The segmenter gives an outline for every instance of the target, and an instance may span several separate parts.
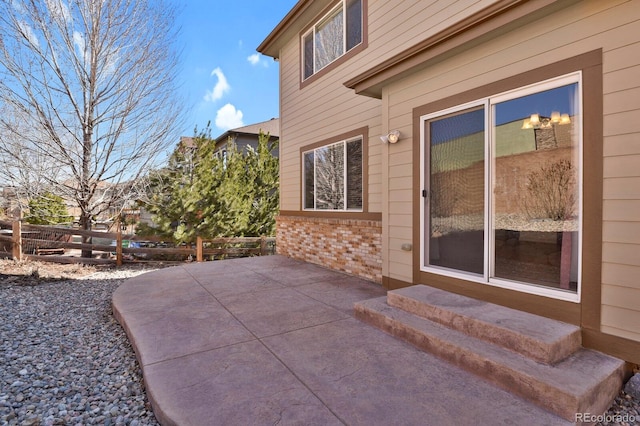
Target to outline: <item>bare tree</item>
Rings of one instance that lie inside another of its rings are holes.
[[[52,189],[51,182],[57,182],[63,175],[59,165],[46,151],[35,149],[32,145],[42,138],[36,137],[33,132],[37,129],[26,125],[27,117],[16,117],[16,111],[10,111],[3,107],[0,111],[0,122],[5,124],[0,128],[4,131],[4,135],[0,135],[0,178],[4,186],[9,185],[9,192],[13,194],[12,199],[22,213],[27,209],[29,200],[34,199]],[[10,132],[4,129],[11,128]],[[18,133],[21,137],[15,137]]]
[[[344,146],[340,144],[320,148],[316,152],[316,208],[333,210],[334,209],[342,210],[345,206],[344,193]]]
[[[341,9],[334,14],[329,16],[317,26],[315,42],[316,46],[316,56],[315,54],[316,67],[318,70],[323,68],[327,65],[332,62],[344,53],[343,40],[343,13]]]
[[[8,183],[29,192],[40,192],[43,188],[76,202],[80,210],[80,224],[83,229],[91,229],[91,217],[125,204],[135,194],[136,183],[150,168],[157,167],[157,162],[177,139],[183,104],[177,96],[178,51],[176,47],[175,7],[161,0],[13,0],[0,2],[0,139],[0,171]]]

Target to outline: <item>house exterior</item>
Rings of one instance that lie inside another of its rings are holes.
[[[240,150],[244,152],[250,147],[255,150],[257,150],[259,138],[261,132],[266,135],[269,135],[269,142],[272,143],[279,140],[279,118],[273,118],[266,121],[228,130],[223,133],[214,139],[215,147],[215,154],[225,158],[228,144],[234,144]],[[192,137],[182,136],[178,145],[180,149],[187,150],[195,150],[196,145]],[[280,153],[275,149],[271,154],[277,157]]]
[[[212,140],[215,144],[214,151],[214,155],[219,158],[226,158],[228,148],[229,144],[234,144],[239,152],[246,153],[248,148],[257,150],[259,143],[259,138],[261,133],[269,136],[269,142],[271,149],[271,155],[275,157],[279,157],[279,152],[277,148],[277,144],[273,145],[279,138],[279,118],[272,118],[272,119],[228,130]],[[185,155],[185,159],[189,161],[190,167],[193,167],[194,155],[197,148],[197,144],[193,137],[181,136],[176,148],[181,153]],[[148,210],[141,208],[135,212],[135,218],[141,223],[151,226],[155,226],[152,215]]]
[[[277,231],[278,252],[377,281],[388,289],[423,284],[581,326],[583,345],[640,364],[640,116],[640,0],[400,0],[300,0],[257,49],[280,62],[280,141],[281,205]]]
[[[274,142],[279,139],[279,118],[273,118],[265,121],[229,130],[220,135],[215,139],[216,145],[216,152],[224,153],[228,144],[233,143],[240,149],[244,150],[249,146],[256,150],[258,146],[258,138],[261,132],[269,136],[270,142]],[[276,151],[271,154],[278,156],[278,152]]]
[[[1,188],[0,195],[0,216],[12,219],[20,219],[24,216],[23,205],[27,203],[20,203],[20,199],[17,190],[13,187],[6,186]]]

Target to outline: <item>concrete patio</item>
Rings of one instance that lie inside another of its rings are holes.
[[[447,425],[506,424],[553,425],[570,423],[437,358],[353,318],[353,303],[385,295],[385,290],[378,285],[311,264],[279,256],[262,257],[189,264],[159,270],[130,279],[117,289],[113,297],[113,313],[127,332],[142,368],[147,392],[157,419],[164,425],[265,425],[269,424],[302,425]]]

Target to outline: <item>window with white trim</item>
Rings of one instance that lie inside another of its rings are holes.
[[[342,0],[338,5],[325,15],[302,36],[303,64],[303,80],[307,79],[355,47],[361,44],[363,40],[363,31],[362,0]]]
[[[358,137],[334,143],[303,152],[303,206],[305,210],[359,211],[363,209],[363,137]]]
[[[421,117],[423,182],[421,270],[574,301],[579,300],[582,227],[582,166],[581,73],[574,73],[482,99]]]

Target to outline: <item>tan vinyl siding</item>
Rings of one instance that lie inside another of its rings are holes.
[[[369,26],[370,50],[375,50],[375,64],[398,53],[398,47],[405,43],[424,39],[438,32],[495,2],[494,0],[460,0],[456,1],[446,0],[426,1],[422,0],[404,1],[383,1],[369,1]]]
[[[368,212],[379,212],[383,210],[382,193],[385,189],[384,166],[381,156],[387,154],[378,136],[388,129],[388,124],[381,122],[379,100],[355,95],[352,90],[344,87],[343,83],[372,65],[399,52],[415,39],[425,38],[495,2],[495,0],[441,0],[426,2],[420,0],[397,2],[368,0],[368,48],[329,72],[318,76],[317,80],[300,89],[300,55],[298,38],[290,39],[280,53],[281,79],[281,155],[282,179],[281,210],[299,210],[301,178],[299,148],[363,126],[369,126]],[[411,125],[409,116],[403,127],[407,133]]]
[[[604,174],[605,182],[607,178],[626,177],[640,177],[640,170],[638,166],[640,163],[640,154],[635,155],[617,156],[604,158]],[[635,114],[631,114],[625,119],[630,120],[637,120],[637,112]],[[640,133],[640,129],[637,131],[631,132],[635,134]],[[605,119],[605,126],[607,122]],[[605,136],[605,142],[606,140],[606,134]]]
[[[627,309],[615,306],[604,305],[602,311],[602,331],[607,333],[634,340],[640,341],[640,333],[637,331],[640,330],[640,312],[636,309]]]
[[[603,245],[603,262],[626,265],[640,266],[640,250],[637,250],[637,245],[632,244],[605,242]]]
[[[640,177],[623,177],[621,178],[609,178],[604,181],[604,189],[605,199],[640,199]]]
[[[637,244],[605,243],[603,247],[602,306],[602,332],[640,341],[640,326],[634,325],[640,321],[640,314],[638,310],[640,303],[640,280],[636,277],[640,276],[640,251]]]
[[[632,222],[636,221],[640,221],[640,200],[604,200],[604,221],[628,221]]]
[[[605,1],[594,0],[578,2],[541,19],[513,29],[483,44],[441,61],[384,88],[382,101],[388,104],[388,128],[399,128],[408,141],[389,147],[389,203],[397,202],[399,207],[391,209],[385,232],[390,236],[388,277],[400,279],[411,277],[400,244],[412,241],[412,234],[420,231],[412,228],[412,210],[403,197],[413,195],[412,183],[404,176],[418,153],[413,153],[411,139],[421,135],[413,135],[410,121],[413,108],[548,64],[599,48],[603,50],[604,157],[603,161],[604,187],[602,331],[640,341],[640,303],[623,302],[627,291],[631,300],[637,300],[640,287],[638,256],[629,253],[640,253],[640,119],[640,78],[640,9],[638,1]],[[401,188],[407,191],[402,198],[394,193]],[[422,15],[419,19],[430,19]]]
[[[624,38],[627,44],[605,53],[604,69],[605,73],[604,84],[604,157],[603,248],[602,331],[634,340],[640,341],[640,255],[640,161],[640,124],[637,119],[640,109],[640,82],[638,78],[640,59],[640,40],[638,26],[632,27],[628,25],[623,29],[633,32],[634,39]],[[635,78],[630,77],[635,73]]]
[[[636,87],[640,82],[637,77],[640,75],[640,66],[632,66],[613,71],[608,72],[608,78],[604,85],[604,93],[612,93],[626,90],[630,87]]]
[[[634,155],[640,152],[640,139],[637,138],[636,134],[630,133],[632,134],[624,134],[615,136],[611,136],[606,139],[604,146],[604,155],[607,157],[614,157],[619,156]]]
[[[611,114],[614,113],[620,113],[632,111],[637,111],[640,107],[640,87],[629,87],[629,88],[606,94],[603,99],[604,103],[604,110]],[[639,83],[638,79],[634,79],[628,83],[638,84]]]
[[[300,88],[299,38],[293,37],[280,52],[281,80],[281,209],[299,211],[301,192],[300,148],[361,127],[368,127],[368,212],[382,212],[383,276],[396,280],[413,283],[413,253],[401,250],[403,244],[412,243],[419,229],[414,229],[413,206],[415,191],[412,174],[414,159],[419,153],[413,151],[413,112],[414,108],[584,53],[599,49],[603,51],[603,211],[601,331],[607,333],[640,341],[640,302],[636,304],[640,290],[640,231],[640,119],[640,13],[639,0],[560,0],[547,8],[547,16],[524,20],[494,33],[468,50],[458,49],[455,54],[431,60],[427,67],[382,88],[382,100],[356,95],[342,84],[428,37],[497,2],[493,0],[446,0],[393,2],[381,0],[368,0],[368,47],[326,73],[318,73],[310,83]],[[402,137],[397,145],[382,145],[379,135],[393,129],[400,130]]]
[[[640,241],[640,222],[619,222],[605,221],[603,225],[603,242],[610,242],[631,244],[635,245],[636,249],[640,249],[638,245]]]
[[[603,288],[603,302],[607,305],[615,306],[626,309],[635,310],[640,304],[640,288],[633,288],[631,289],[626,287],[609,285],[605,285]],[[636,331],[640,332],[640,328]]]
[[[640,290],[640,280],[637,278],[640,277],[640,266],[627,265],[616,262],[617,263],[606,263],[603,265],[602,278],[603,283],[606,284],[618,285],[626,287]]]
[[[300,90],[298,39],[294,39],[288,44],[281,54],[281,60],[283,68],[281,77],[282,91],[281,114],[284,118],[281,123],[283,136],[281,149],[282,179],[281,210],[301,210],[301,169],[300,148],[368,125],[370,133],[379,122],[379,101],[356,96],[341,84],[351,64],[346,64]],[[369,144],[369,181],[374,184],[369,186],[369,200],[368,211],[380,211],[380,150],[374,145],[375,140],[364,141]],[[377,190],[374,182],[378,182]]]

